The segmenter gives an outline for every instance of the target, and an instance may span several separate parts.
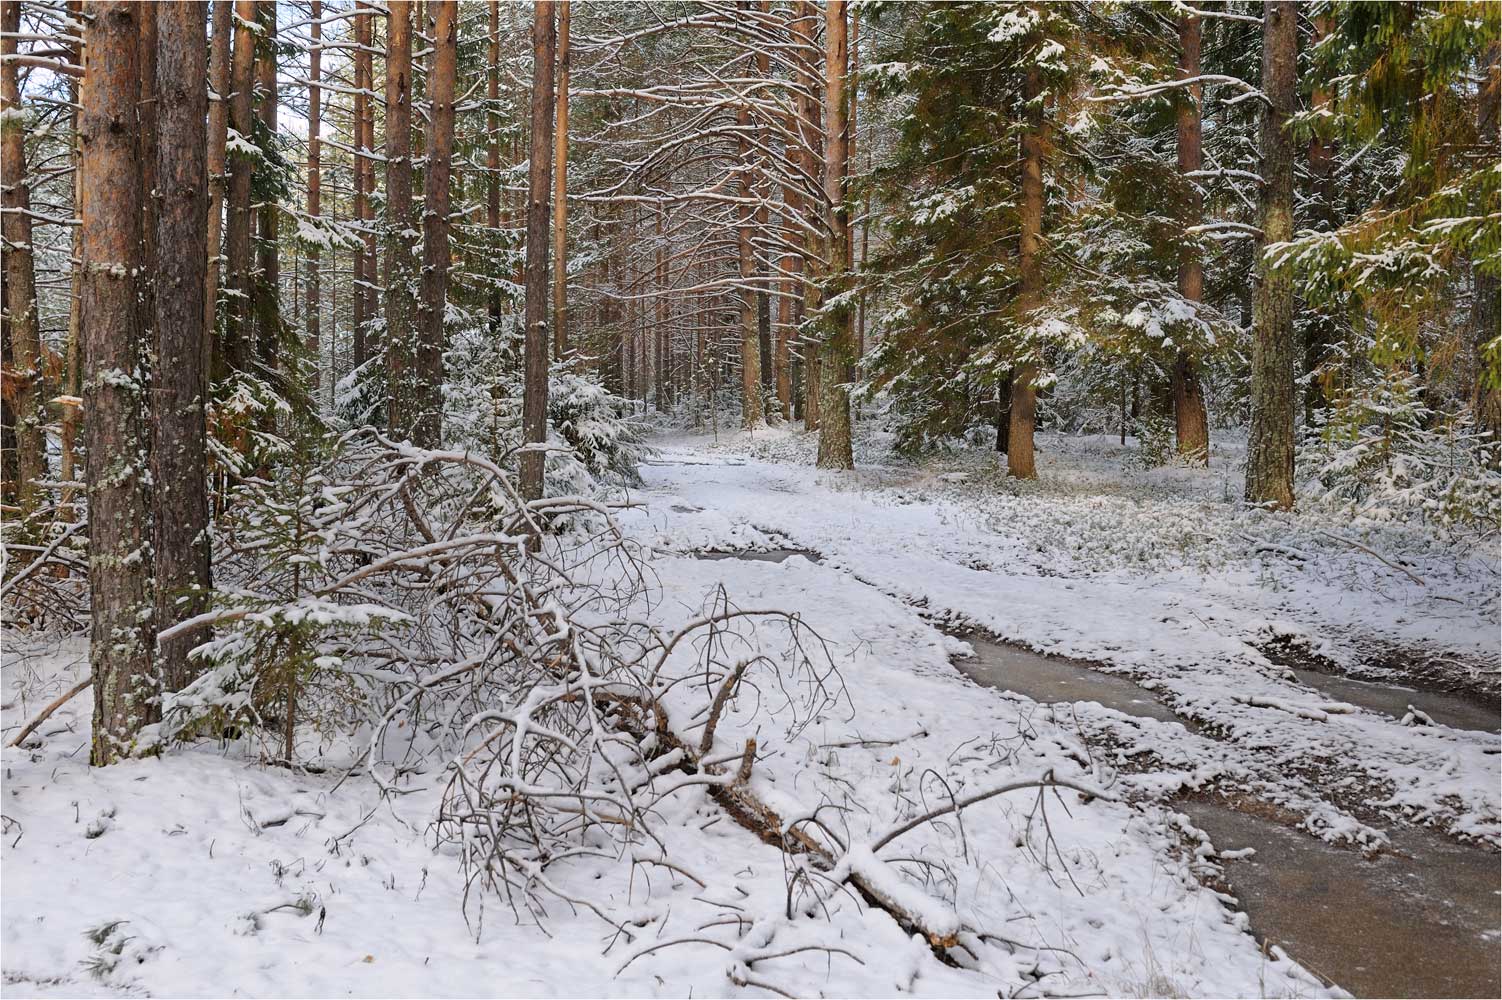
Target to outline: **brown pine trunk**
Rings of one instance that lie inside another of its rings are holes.
[[[5,360],[7,426],[14,428],[14,440],[6,442],[6,451],[14,450],[14,467],[7,470],[7,503],[19,506],[19,517],[29,517],[43,497],[35,482],[47,476],[44,426],[46,422],[32,235],[30,184],[25,164],[24,131],[20,118],[21,108],[17,63],[7,59],[0,70],[0,113],[6,117],[0,129],[0,173],[5,177],[3,228],[4,244],[4,308],[10,350]],[[20,23],[20,0],[6,0],[0,13],[4,33],[3,54],[14,56]]]
[[[1197,464],[1208,465],[1209,450],[1207,413],[1196,359],[1186,351],[1179,350],[1171,376],[1177,449],[1180,456]],[[1201,126],[1202,84],[1188,87],[1177,109],[1178,168],[1182,174],[1197,171],[1202,167]],[[1200,76],[1201,26],[1199,16],[1185,15],[1180,19],[1180,79]],[[1186,242],[1178,273],[1178,290],[1186,301],[1200,303],[1203,298],[1203,268],[1198,249]],[[1186,226],[1196,226],[1200,223],[1202,208],[1197,179],[1189,178],[1189,211]]]
[[[417,408],[413,440],[422,447],[436,448],[441,441],[444,332],[449,256],[450,179],[453,154],[457,47],[457,0],[434,0],[430,5],[435,17],[433,76],[429,83],[431,102],[431,132],[425,177],[425,200],[422,287],[422,333],[417,352]]]
[[[538,0],[534,8],[532,34],[534,65],[530,107],[528,200],[526,245],[523,428],[523,443],[540,447],[546,443],[549,353],[550,344],[547,330],[549,282],[550,185],[552,162],[555,36],[553,0]],[[523,451],[520,464],[520,488],[525,499],[536,499],[542,496],[545,454],[540,450]]]
[[[488,79],[489,112],[488,117],[489,138],[487,152],[487,195],[486,216],[487,226],[493,235],[501,227],[500,142],[501,117],[500,112],[500,33],[499,17],[500,0],[490,0]],[[491,335],[498,334],[502,313],[502,300],[499,288],[493,288],[488,294],[488,308]]]
[[[316,223],[321,215],[321,72],[321,30],[322,0],[310,0],[311,23],[310,27],[309,78],[307,209],[309,217]],[[306,347],[313,361],[312,386],[315,396],[321,384],[322,360],[321,317],[321,254],[319,245],[312,243],[308,250],[308,276],[306,288],[307,299],[305,313]]]
[[[1323,309],[1310,311],[1306,325],[1305,357],[1303,369],[1305,377],[1304,401],[1306,425],[1313,427],[1315,413],[1329,405],[1326,389],[1325,370],[1337,337],[1336,319]],[[1333,200],[1332,172],[1334,152],[1333,145],[1316,134],[1310,137],[1307,155],[1308,167],[1313,183],[1313,214],[1317,228],[1328,232],[1338,227]],[[1328,113],[1331,100],[1329,88],[1317,82],[1312,91],[1312,110],[1317,114]],[[1327,13],[1314,17],[1312,43],[1317,44],[1331,32],[1334,19]]]
[[[1042,155],[1045,123],[1040,101],[1041,81],[1037,68],[1028,68],[1023,93],[1027,126],[1022,138],[1022,170],[1019,251],[1020,288],[1017,306],[1019,316],[1024,319],[1038,306],[1041,289],[1041,233],[1043,208]],[[1037,367],[1030,362],[1016,367],[1013,374],[1010,424],[1007,445],[1009,475],[1021,479],[1036,479],[1034,441]]]
[[[820,134],[820,94],[823,88],[823,74],[820,66],[821,54],[814,37],[820,10],[809,0],[797,0],[796,16],[793,30],[803,91],[797,98],[800,132],[802,139],[800,154],[806,175],[815,179],[822,176],[823,149]],[[801,341],[802,415],[806,431],[818,430],[820,415],[820,359],[817,347]],[[820,266],[816,256],[811,251],[811,237],[805,235],[802,273],[804,277],[799,321],[817,311],[819,304],[816,282],[820,275]],[[803,199],[806,231],[816,231],[822,223],[822,209],[815,198]]]
[[[250,371],[253,357],[251,306],[253,293],[252,272],[251,209],[253,160],[237,153],[229,156],[228,207],[225,256],[226,286],[231,298],[226,304],[225,348],[224,353],[227,369],[240,372]],[[255,35],[252,27],[257,17],[258,0],[235,0],[234,46],[231,65],[230,126],[242,142],[249,142],[253,131],[253,103],[255,54]]]
[[[159,197],[156,187],[157,109],[155,90],[156,80],[158,4],[145,4],[138,16],[138,45],[137,68],[140,78],[137,117],[140,164],[137,173],[140,184],[142,254],[141,263],[145,274],[155,274],[157,266],[157,244],[156,221]],[[147,342],[151,342],[154,319],[155,282],[147,280],[138,284],[141,335]],[[148,416],[148,434],[152,433],[155,425]]]
[[[213,332],[217,318],[223,233],[223,219],[226,194],[226,148],[230,106],[230,56],[231,52],[233,0],[214,0],[212,32],[208,68],[209,85],[215,96],[209,104],[207,138],[207,165],[209,189],[206,248],[207,264],[205,284],[205,316],[210,331],[205,344],[205,369],[210,379],[224,378],[224,360]]]
[[[151,560],[142,557],[149,546],[145,419],[147,387],[129,373],[140,373],[144,354],[136,297],[141,251],[141,215],[137,109],[140,87],[138,56],[139,4],[93,0],[84,5],[89,25],[80,103],[82,222],[80,238],[83,267],[83,374],[89,508],[90,661],[93,674],[94,712],[91,764],[106,765],[129,753],[141,726],[150,719],[153,685]]]
[[[158,364],[153,389],[155,434],[152,449],[156,615],[159,629],[203,611],[210,583],[205,410],[207,380],[204,368],[206,255],[179,254],[155,272],[154,334]],[[180,1],[159,5],[156,81],[158,142],[156,180],[160,201],[157,216],[157,247],[193,247],[207,243],[207,94],[201,82],[205,78],[204,4]],[[158,665],[166,690],[179,690],[195,676],[187,652],[208,637],[203,630],[160,644]]]
[[[740,332],[742,428],[753,429],[765,425],[763,409],[756,285],[756,266],[752,241],[755,212],[749,204],[741,204],[738,208],[737,243],[740,286],[737,290]],[[751,126],[749,109],[743,104],[737,109],[737,125],[741,131],[738,140],[741,167],[739,173],[739,194],[742,199],[754,198],[752,155],[745,135]]]
[[[1269,269],[1259,252],[1252,350],[1251,409],[1245,496],[1249,504],[1289,510],[1293,505],[1295,418],[1293,288],[1291,275]],[[1297,5],[1291,0],[1268,0],[1264,5],[1262,88],[1271,105],[1264,108],[1261,141],[1263,187],[1261,247],[1291,239],[1293,230],[1294,161],[1292,139],[1286,124],[1297,103]]]
[[[1499,334],[1499,326],[1502,322],[1502,284],[1496,274],[1485,274],[1473,266],[1476,296],[1473,311],[1472,346],[1475,370],[1473,409],[1478,428],[1492,441],[1497,440],[1502,422],[1502,407],[1499,403],[1498,370],[1488,357],[1487,347]],[[1499,134],[1499,100],[1502,96],[1502,77],[1499,73],[1499,44],[1493,41],[1482,60],[1483,76],[1478,96],[1477,124],[1478,138],[1485,157],[1494,164],[1502,155],[1502,138]]]
[[[360,234],[361,246],[356,252],[354,264],[354,287],[352,299],[353,339],[353,367],[358,368],[366,363],[370,356],[367,340],[368,325],[373,316],[376,253],[369,194],[373,187],[374,166],[370,156],[373,147],[374,133],[371,94],[373,88],[371,18],[368,5],[362,0],[357,4],[355,19],[356,51],[354,57],[354,75],[356,94],[354,100],[355,154],[354,175],[354,210],[356,226]]]
[[[385,305],[388,382],[388,428],[397,439],[405,439],[411,436],[414,412],[414,284],[417,277],[413,249],[416,239],[412,224],[412,13],[410,0],[392,0],[388,4],[386,100],[386,222]]]
[[[825,57],[826,85],[824,108],[825,152],[824,186],[828,208],[829,251],[827,255],[831,288],[839,295],[848,289],[850,256],[850,232],[845,188],[848,142],[848,95],[845,88],[848,68],[846,0],[830,0],[826,5]],[[841,298],[841,305],[826,309],[824,338],[821,345],[818,468],[853,470],[850,409],[848,384],[853,380],[853,311]]]
[[[562,359],[569,351],[566,302],[567,286],[567,206],[566,199],[569,137],[570,0],[561,0],[558,5],[557,44],[557,68],[555,148],[555,163],[553,173],[553,250],[552,275],[554,358]]]
[[[258,358],[268,371],[276,372],[279,362],[280,313],[278,228],[279,222],[279,207],[273,198],[266,198],[261,205],[258,214],[258,260],[255,309]],[[261,9],[261,23],[267,34],[256,63],[257,89],[259,93],[259,118],[268,135],[276,135],[278,110],[276,44],[276,5],[274,1]]]

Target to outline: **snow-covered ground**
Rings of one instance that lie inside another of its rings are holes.
[[[608,917],[556,900],[543,915],[467,888],[457,860],[430,835],[444,774],[409,775],[402,795],[384,801],[365,779],[265,767],[209,744],[100,770],[87,768],[88,700],[80,697],[45,724],[35,746],[4,750],[3,994],[8,995],[769,995],[1077,996],[1082,995],[1320,996],[1335,993],[1276,949],[1265,955],[1238,914],[1190,870],[1214,858],[1169,799],[1182,790],[1216,786],[1282,804],[1320,835],[1380,843],[1384,824],[1408,820],[1495,845],[1499,838],[1497,737],[1350,711],[1272,665],[1255,647],[1278,635],[1305,640],[1337,663],[1354,663],[1375,646],[1445,653],[1494,685],[1497,658],[1496,553],[1479,550],[1470,560],[1392,529],[1357,535],[1312,519],[1236,512],[1231,469],[1136,471],[1107,441],[1045,438],[1040,484],[1009,484],[984,453],[923,465],[891,464],[878,449],[854,476],[814,471],[807,436],[773,430],[756,435],[662,440],[624,527],[655,550],[652,617],[666,626],[692,619],[721,588],[738,607],[795,610],[826,642],[844,685],[815,719],[790,719],[776,664],[734,702],[715,740],[732,751],[753,735],[761,745],[750,788],[785,817],[818,812],[864,865],[863,846],[910,817],[1006,782],[1053,773],[1107,794],[1011,792],[906,834],[877,853],[908,872],[901,898],[930,917],[989,932],[953,965],[851,893],[821,890],[818,876],[740,828],[697,787],[675,795],[665,854],[600,852],[548,870],[565,894],[596,902]],[[966,647],[939,629],[977,628],[1039,650],[1087,659],[1140,681],[1192,725],[1137,718],[1086,703],[1056,709],[969,682],[951,663]],[[78,642],[29,658],[20,637],[8,633],[4,674],[5,736],[88,669]],[[805,547],[822,560],[704,560],[695,551]],[[1408,565],[1390,567],[1351,541]]]

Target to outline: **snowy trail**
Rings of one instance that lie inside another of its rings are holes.
[[[821,553],[820,573],[845,573],[940,620],[958,620],[1045,653],[1077,657],[1128,675],[1219,738],[1213,741],[1178,729],[1138,745],[1186,761],[1221,760],[1183,775],[1189,788],[1217,775],[1299,811],[1310,828],[1331,839],[1381,839],[1373,827],[1391,819],[1420,822],[1496,846],[1499,836],[1500,743],[1496,734],[1441,726],[1412,727],[1321,693],[1267,660],[1253,645],[1273,634],[1336,634],[1353,620],[1407,637],[1409,615],[1392,613],[1390,597],[1309,580],[1272,589],[1242,572],[1143,574],[1117,571],[1065,574],[1029,556],[1045,543],[1024,526],[996,522],[979,502],[890,486],[890,471],[843,478],[806,468],[735,456],[722,465],[709,464],[700,441],[667,443],[657,465],[645,470],[656,542],[677,551],[801,546]],[[1452,613],[1423,619],[1428,643],[1496,657],[1495,623]]]

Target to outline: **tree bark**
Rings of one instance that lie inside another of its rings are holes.
[[[742,428],[754,429],[765,425],[762,398],[761,360],[756,287],[757,270],[752,239],[755,213],[749,203],[738,206],[737,253],[740,284],[738,288],[740,339]],[[739,173],[739,193],[742,200],[754,197],[752,155],[746,134],[751,127],[750,109],[743,103],[737,110],[738,150],[741,163]]]
[[[1023,161],[1022,166],[1019,249],[1020,288],[1017,309],[1021,322],[1027,322],[1033,310],[1037,308],[1041,291],[1041,236],[1043,207],[1042,156],[1045,124],[1041,98],[1041,78],[1035,66],[1026,70],[1023,93],[1027,126],[1021,141]],[[1034,442],[1037,366],[1030,361],[1016,367],[1013,374],[1010,425],[1008,436],[1008,471],[1011,476],[1021,479],[1036,479]]]
[[[25,159],[25,130],[16,63],[7,58],[0,69],[0,172],[4,177],[3,214],[4,262],[4,302],[9,351],[5,363],[7,426],[13,429],[13,440],[5,442],[9,452],[13,447],[14,463],[7,470],[7,502],[20,507],[19,518],[26,518],[37,508],[43,493],[34,483],[47,477],[42,356],[36,292],[29,179]],[[20,0],[6,0],[0,13],[4,33],[3,52],[6,58],[15,54],[20,23]]]
[[[558,4],[557,51],[556,125],[554,137],[555,163],[553,173],[553,250],[552,275],[554,358],[561,359],[570,351],[567,327],[567,204],[566,200],[569,138],[570,16],[570,0],[561,0]]]
[[[1306,425],[1313,427],[1315,413],[1329,405],[1326,389],[1326,367],[1337,336],[1336,318],[1322,308],[1311,310],[1306,327],[1304,367],[1305,382],[1304,397]],[[1313,220],[1317,228],[1329,232],[1337,227],[1332,183],[1334,148],[1332,144],[1316,133],[1310,137],[1307,155],[1308,166],[1313,184]],[[1318,115],[1328,112],[1332,97],[1328,87],[1317,81],[1312,91],[1311,108]],[[1314,17],[1312,43],[1317,45],[1332,29],[1333,19],[1329,13]]]
[[[520,488],[525,499],[538,499],[542,496],[545,454],[540,449],[546,443],[549,351],[547,323],[549,283],[550,183],[551,176],[555,39],[553,0],[538,0],[534,8],[532,34],[534,64],[530,107],[528,200],[525,275],[523,441],[539,450],[523,450],[520,463]]]
[[[414,291],[416,265],[413,250],[417,235],[412,224],[412,13],[410,0],[389,0],[388,9],[386,100],[386,233],[385,307],[388,380],[388,428],[397,439],[407,439],[412,433],[414,410]]]
[[[158,363],[153,386],[155,434],[152,448],[156,621],[162,628],[203,611],[210,581],[210,544],[206,482],[205,405],[207,398],[204,343],[207,338],[205,305],[206,255],[178,254],[155,272],[154,335]],[[159,195],[157,247],[193,247],[207,243],[207,94],[201,82],[206,75],[204,37],[206,4],[186,0],[159,5],[156,80],[158,142],[156,180]],[[179,690],[194,677],[187,653],[208,637],[205,629],[161,643],[158,664],[166,690]]]
[[[139,75],[139,96],[137,113],[139,166],[137,172],[140,188],[142,254],[141,265],[144,274],[155,275],[157,267],[157,244],[156,221],[159,197],[156,186],[157,134],[156,67],[158,43],[158,3],[146,4],[138,15],[138,43],[137,71]],[[141,333],[147,344],[153,341],[155,281],[147,280],[137,283]],[[149,435],[154,432],[155,425],[148,415],[147,431]],[[152,404],[148,400],[148,413]]]
[[[1196,358],[1182,348],[1177,353],[1171,376],[1177,447],[1180,457],[1197,464],[1208,465],[1209,449],[1207,412]],[[1202,84],[1195,84],[1185,89],[1177,109],[1178,169],[1185,174],[1197,171],[1202,167],[1201,118]],[[1199,16],[1184,15],[1179,22],[1180,48],[1179,75],[1182,80],[1200,76],[1202,30]],[[1178,289],[1184,299],[1197,304],[1203,301],[1203,268],[1198,248],[1187,241],[1178,268]],[[1201,222],[1202,200],[1196,179],[1189,178],[1189,214],[1185,225],[1192,227]]]
[[[209,103],[207,136],[207,166],[209,190],[207,217],[205,300],[205,315],[209,330],[205,343],[204,368],[210,379],[223,378],[225,361],[213,334],[217,319],[223,233],[223,219],[226,194],[226,149],[231,101],[230,76],[233,0],[214,0],[208,72],[209,84],[215,98]]]
[[[793,33],[802,85],[796,100],[799,113],[800,149],[805,174],[811,178],[822,177],[823,146],[821,138],[819,96],[822,90],[821,51],[814,40],[819,10],[811,0],[797,0]],[[804,252],[802,256],[803,284],[799,323],[817,311],[819,299],[816,281],[820,275],[820,265],[807,232],[816,231],[821,223],[822,209],[815,198],[802,199],[805,221]],[[794,395],[801,401],[805,431],[818,430],[820,393],[819,352],[800,336],[801,372],[794,370],[795,381],[801,373],[803,393]]]
[[[1253,328],[1251,388],[1251,411],[1245,492],[1247,503],[1278,509],[1293,508],[1295,419],[1293,283],[1287,271],[1272,271],[1259,252]],[[1262,234],[1259,249],[1291,239],[1293,229],[1294,162],[1292,139],[1286,124],[1296,105],[1297,5],[1291,0],[1268,0],[1264,4],[1264,34],[1261,89],[1271,104],[1264,108],[1261,139],[1262,167]]]
[[[321,77],[322,33],[321,28],[322,0],[310,0],[310,12],[309,89],[307,195],[307,213],[315,225],[321,216],[321,111],[322,89],[319,85]],[[308,277],[306,287],[307,300],[305,314],[306,347],[313,361],[312,388],[316,394],[321,384],[322,362],[321,309],[321,250],[316,242],[308,247]]]
[[[1475,290],[1474,323],[1472,334],[1475,370],[1473,410],[1478,428],[1493,442],[1497,440],[1502,422],[1502,407],[1499,403],[1498,373],[1495,354],[1489,354],[1488,347],[1499,335],[1499,326],[1502,322],[1502,283],[1496,273],[1484,273],[1478,267],[1474,271]],[[1492,42],[1482,60],[1483,79],[1478,94],[1477,127],[1478,139],[1489,161],[1495,163],[1502,152],[1502,138],[1499,134],[1499,100],[1502,96],[1502,78],[1499,74],[1499,43]]]
[[[500,107],[500,29],[499,18],[500,0],[490,0],[489,10],[488,97],[489,102],[488,121],[489,137],[487,152],[487,197],[486,214],[487,226],[493,235],[501,228],[500,139],[501,122]],[[487,295],[490,331],[493,337],[498,334],[502,315],[502,298],[498,287],[493,287]]]
[[[376,264],[375,236],[369,195],[374,185],[374,165],[370,155],[375,140],[371,99],[373,89],[371,16],[368,4],[361,0],[356,5],[355,24],[356,50],[354,56],[354,79],[355,83],[354,114],[355,119],[354,210],[356,227],[360,234],[361,246],[356,252],[354,266],[352,361],[355,368],[361,367],[369,360],[368,325],[373,318],[375,298]]]
[[[153,691],[151,560],[145,557],[149,543],[145,418],[147,388],[142,379],[144,348],[139,323],[137,288],[141,250],[141,215],[137,107],[140,89],[138,54],[139,4],[93,0],[84,6],[89,25],[80,103],[82,226],[85,441],[89,504],[91,627],[90,661],[95,684],[91,764],[106,765],[129,753],[141,726],[149,721]]]
[[[227,369],[246,373],[252,367],[253,351],[251,319],[253,292],[252,272],[251,211],[253,159],[237,151],[229,156],[228,207],[225,254],[226,286],[231,298],[226,307],[224,354]],[[248,143],[253,135],[253,114],[255,47],[254,25],[257,17],[258,0],[235,0],[234,44],[231,67],[230,125],[241,143]]]
[[[255,309],[258,357],[267,372],[275,372],[279,366],[280,338],[279,251],[278,242],[279,208],[274,198],[269,197],[261,203],[258,214],[258,232],[259,238]],[[278,108],[276,43],[277,25],[277,4],[273,1],[260,9],[261,23],[268,35],[256,61],[257,89],[259,93],[259,119],[269,137],[276,135]]]
[[[431,101],[431,131],[425,175],[425,201],[422,288],[422,333],[417,353],[417,408],[413,440],[422,447],[435,448],[440,443],[442,428],[443,353],[446,343],[444,325],[447,297],[449,245],[450,184],[454,142],[455,96],[457,60],[457,0],[432,0],[435,21],[433,75],[429,85]]]
[[[818,468],[853,470],[849,385],[854,376],[853,312],[844,294],[849,290],[850,232],[845,186],[847,170],[848,132],[848,96],[846,88],[848,69],[847,3],[843,0],[831,0],[826,4],[824,129],[825,135],[824,189],[828,206],[828,284],[837,299],[832,308],[826,301],[824,323],[827,327],[821,345]]]

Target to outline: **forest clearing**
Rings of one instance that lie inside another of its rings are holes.
[[[7,0],[0,4],[4,307],[0,996],[1495,997],[1502,989],[1502,477],[1499,467],[1502,3],[649,1]]]

